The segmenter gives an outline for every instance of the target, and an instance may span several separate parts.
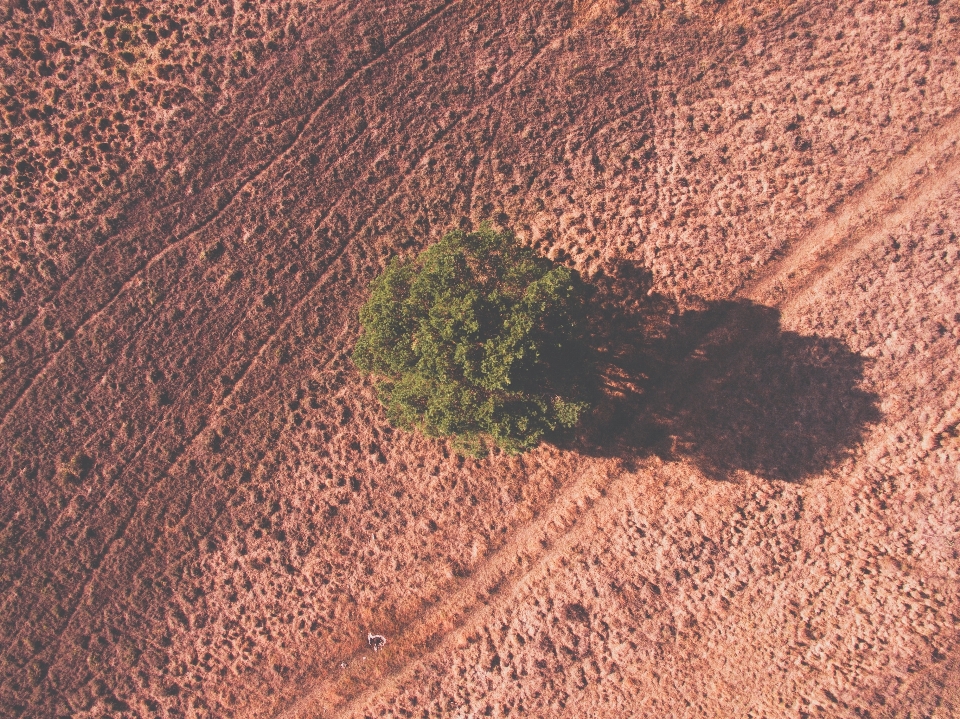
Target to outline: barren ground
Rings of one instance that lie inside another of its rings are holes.
[[[234,2],[77,3],[19,0],[0,9],[0,472],[0,714],[7,716],[373,717],[377,716],[960,717],[960,469],[960,6],[956,0],[693,4],[618,0],[546,4],[424,0],[405,4]],[[606,398],[579,436],[516,458],[461,459],[444,444],[392,430],[348,359],[367,285],[391,253],[415,252],[448,229],[490,217],[508,221],[526,243],[581,270],[598,289],[594,339],[602,350]],[[388,637],[381,653],[366,648],[367,631]]]

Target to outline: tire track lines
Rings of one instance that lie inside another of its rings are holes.
[[[169,465],[145,491],[141,500],[137,502],[130,515],[120,528],[124,535],[144,503],[163,481],[170,477],[170,470],[178,464],[208,427],[205,422],[200,430],[192,435],[185,444],[183,452]],[[175,563],[196,550],[196,546],[216,530],[219,519],[230,511],[230,501],[239,490],[239,486],[234,486],[227,494],[223,502],[224,506],[222,510],[211,515],[205,530],[190,539],[191,546],[178,554],[165,557],[168,564]],[[59,651],[69,628],[79,610],[86,590],[97,578],[91,576],[77,596],[77,600],[65,627],[54,643],[54,661],[59,655]],[[226,407],[233,395],[235,388],[231,388],[216,407],[206,413],[207,416],[215,416]],[[110,556],[111,545],[123,537],[118,537],[100,557],[100,566],[104,567]],[[337,355],[333,353],[320,369],[324,370],[336,359]],[[130,613],[129,607],[113,601],[113,605],[121,609],[126,613]],[[181,525],[186,518],[186,513],[181,521],[168,531],[172,531]],[[141,444],[141,449],[147,445],[152,436]],[[131,464],[136,460],[135,456],[125,464]],[[349,330],[344,330],[341,335],[345,334]],[[158,426],[152,434],[159,430]]]
[[[248,318],[251,310],[255,307],[258,297],[257,293],[251,293],[245,305],[245,310],[241,312],[231,326],[221,345],[236,336],[236,331]],[[117,354],[122,355],[137,339],[135,333],[145,325],[156,321],[157,318],[155,314],[153,317],[145,317],[142,322],[132,329],[130,339],[121,347],[117,349]],[[187,389],[194,386],[204,370],[208,368],[215,359],[218,353],[214,352],[208,360],[195,370],[193,379],[186,385]],[[97,385],[113,370],[114,366],[107,366],[105,370],[93,384]],[[339,259],[340,253],[329,259],[330,265]],[[249,367],[249,363],[243,370],[240,378],[245,376]],[[171,290],[178,288],[183,284],[182,278]],[[169,410],[161,418],[158,425],[170,414]],[[328,169],[337,163],[330,163],[327,168]],[[312,286],[305,291],[310,293]],[[233,393],[231,389],[227,397]]]
[[[134,455],[126,462],[120,465],[116,465],[111,469],[119,474],[130,464],[136,461],[142,448],[162,426],[165,420],[172,416],[175,410],[175,404],[171,404],[170,409],[165,410],[160,416],[147,438],[132,449]],[[228,346],[231,339],[235,338],[237,329],[243,324],[249,314],[249,308],[256,303],[256,295],[252,295],[246,304],[247,311],[241,313],[238,317],[229,327],[218,349]],[[219,352],[215,352],[194,371],[193,376],[187,384],[181,388],[182,397],[189,397],[189,390],[195,386],[203,376],[204,371],[210,368],[215,362]],[[110,364],[92,385],[97,386],[103,383],[106,378],[116,367]],[[96,454],[95,448],[99,434],[94,434],[84,445],[84,449],[90,449],[92,453]],[[132,337],[117,353],[122,355],[126,349],[136,341],[137,337]],[[157,319],[157,316],[145,319],[141,326]],[[57,518],[67,511],[66,507]],[[105,498],[109,496],[109,490]]]
[[[95,256],[102,257],[117,249],[117,244],[94,246],[88,253],[77,255],[76,266],[70,274],[65,275],[53,294],[48,295],[43,301],[22,313],[15,321],[17,325],[15,332],[0,339],[0,348],[5,350],[31,327],[33,323],[21,324],[22,318],[31,311],[37,312],[50,305],[56,305],[57,301],[62,298],[65,286],[74,279]],[[117,214],[124,214],[139,203],[142,204],[145,198],[136,196],[148,183],[147,177],[119,190],[110,201],[110,207],[100,212],[101,217]],[[183,207],[187,202],[187,198],[182,199],[152,209],[153,214],[157,215],[164,210]],[[162,177],[175,164],[171,161],[157,165],[153,174],[157,177]],[[219,194],[214,191],[229,181],[224,180],[208,187],[208,194]],[[190,142],[184,147],[180,147],[174,155],[189,153]],[[191,93],[190,98],[200,104],[206,113],[206,106]],[[79,227],[74,220],[72,231],[79,232]],[[112,239],[117,237],[117,232],[108,236]],[[79,46],[90,48],[85,43]],[[193,137],[191,143],[197,140]]]
[[[182,461],[196,442],[208,428],[207,419],[211,416],[216,416],[219,411],[225,407],[228,401],[236,392],[238,386],[248,374],[253,363],[251,362],[240,379],[216,406],[204,413],[204,422],[183,444],[182,450],[175,459],[167,465],[143,491],[127,515],[118,526],[113,536],[99,555],[99,563],[75,595],[76,599],[65,622],[63,630],[56,641],[57,651],[82,604],[84,596],[91,585],[98,580],[101,570],[112,557],[114,548],[125,536],[130,525],[160,484],[170,477],[170,471]],[[116,470],[117,478],[101,501],[106,502],[120,484],[120,479],[125,469],[139,460],[153,445],[153,441],[164,426],[162,421],[157,423],[151,432],[138,447],[133,457]],[[325,276],[329,275],[334,265],[342,254],[342,249],[331,261]],[[193,386],[201,377],[199,372],[188,386]],[[243,323],[241,319],[233,329],[234,334]]]
[[[641,101],[630,106],[606,122],[586,132],[586,139],[593,144],[594,150],[598,149],[598,143],[602,141],[607,129],[614,124],[621,122],[634,115],[642,110],[655,107],[655,103],[650,100],[648,96]],[[626,64],[627,60],[617,64],[618,68]],[[627,95],[621,95],[624,99]]]
[[[778,304],[784,310],[791,307],[807,293],[852,260],[861,255],[869,248],[883,241],[904,225],[928,202],[936,199],[952,189],[952,185],[960,182],[960,157],[956,157],[936,172],[931,172],[921,184],[914,188],[903,204],[859,232],[852,233],[848,240],[822,252],[812,251],[813,266],[802,277],[798,277],[795,270],[791,270],[784,284],[791,281],[796,283],[787,293],[787,297]],[[783,288],[783,283],[776,288]]]
[[[470,209],[472,218],[473,199],[476,197],[477,182],[481,174],[481,167],[486,168],[492,181],[493,179],[493,168],[491,158],[495,142],[499,132],[501,122],[499,118],[493,119],[492,116],[487,125],[489,135],[489,139],[486,144],[487,148],[483,154],[482,159],[478,158],[477,164],[474,169],[472,181],[469,191],[469,195],[471,199]]]
[[[298,123],[298,127],[289,145],[259,168],[240,185],[225,204],[181,237],[166,246],[159,252],[144,260],[105,304],[82,320],[72,331],[74,336],[51,354],[39,370],[28,379],[26,384],[16,395],[13,401],[0,417],[0,432],[5,427],[7,419],[36,381],[66,348],[77,339],[85,327],[107,311],[119,297],[131,287],[142,272],[160,260],[175,248],[181,246],[215,221],[232,205],[238,197],[272,167],[285,159],[303,136],[306,130],[323,110],[350,85],[355,78],[364,74],[366,70],[386,61],[391,52],[452,7],[467,0],[446,0],[398,38],[384,53],[354,70],[311,112],[305,121]]]
[[[235,395],[245,379],[250,376],[250,372],[262,359],[273,339],[285,330],[291,319],[307,300],[324,286],[332,271],[334,266],[369,225],[383,206],[390,202],[406,185],[415,174],[422,161],[447,134],[459,123],[461,118],[457,119],[437,134],[428,146],[410,165],[410,171],[399,181],[395,190],[376,206],[362,227],[342,242],[329,262],[327,270],[318,279],[289,310],[276,329],[263,340],[254,357],[248,364],[241,378],[237,381],[212,414],[223,408],[226,400]],[[104,566],[105,562],[110,556],[114,545],[124,536],[133,518],[140,510],[143,500],[169,473],[170,469],[174,466],[205,430],[205,425],[188,439],[180,456],[163,470],[134,507],[132,511],[101,555],[100,567]],[[161,421],[140,446],[135,457],[128,462],[124,468],[138,459],[155,437],[162,427]],[[67,620],[68,627],[79,608],[83,595],[95,579],[96,569],[84,584],[78,596],[78,601]],[[499,94],[537,55],[533,55],[495,94]],[[342,193],[337,202],[324,214],[329,217],[349,193]],[[276,380],[249,400],[253,401],[271,390],[276,385]],[[208,418],[212,412],[206,412]],[[111,489],[117,487],[115,482]]]
[[[914,149],[888,167],[835,218],[821,224],[796,245],[781,261],[768,265],[753,282],[732,294],[758,301],[769,300],[782,307],[795,301],[825,275],[908,217],[918,206],[944,191],[946,182],[960,182],[960,116],[952,112],[949,121],[923,139]],[[435,607],[425,618],[401,629],[392,650],[373,664],[367,661],[364,674],[352,673],[323,683],[281,717],[291,719],[313,715],[345,716],[386,687],[399,685],[415,668],[449,644],[466,619],[474,619],[487,605],[480,591],[475,601],[470,601],[470,590],[491,582],[485,578],[495,577],[496,594],[510,595],[523,579],[548,560],[547,553],[531,556],[529,570],[522,573],[511,572],[510,561],[521,564],[516,549],[524,540],[511,538],[507,546],[494,553],[469,583]],[[545,516],[562,515],[564,506],[583,484],[581,479],[549,504]],[[553,541],[568,547],[584,528],[585,522],[573,520]],[[521,538],[552,526],[551,520],[538,519],[516,533]],[[649,460],[638,473],[653,471],[655,466]],[[509,581],[506,593],[503,585]]]
[[[454,648],[475,632],[478,625],[490,619],[494,612],[505,607],[534,579],[545,576],[554,561],[569,554],[581,539],[597,533],[603,523],[603,518],[613,515],[613,509],[630,497],[629,487],[634,487],[641,481],[647,484],[661,483],[660,474],[673,474],[674,467],[653,460],[644,460],[633,472],[603,476],[594,469],[592,481],[583,476],[548,507],[549,515],[543,515],[522,530],[525,536],[494,553],[493,557],[517,567],[503,572],[489,572],[490,581],[479,583],[480,591],[473,595],[474,586],[465,586],[457,593],[475,601],[461,613],[444,614],[450,609],[442,605],[430,611],[430,616],[450,628],[437,639],[418,631],[417,636],[403,637],[401,643],[412,639],[429,648],[394,672],[381,666],[389,662],[391,656],[385,655],[370,673],[380,672],[381,683],[362,690],[338,706],[323,706],[319,715],[313,706],[305,713],[283,715],[280,719],[313,719],[320,716],[342,718],[352,716],[377,695],[397,690],[412,677],[418,667],[443,652]],[[368,660],[364,668],[372,669]],[[403,643],[400,651],[408,647]]]
[[[120,347],[116,351],[117,355],[122,355],[128,347],[137,341],[137,332],[145,325],[155,321],[156,317],[145,316],[140,322],[131,329],[129,339]],[[235,336],[235,328],[245,322],[252,307],[256,302],[256,298],[252,297],[246,304],[247,309],[232,325],[226,340]],[[327,164],[321,174],[327,173],[334,167],[342,163],[345,158],[345,153],[340,153],[336,159]],[[107,366],[105,370],[92,385],[96,385],[115,368]],[[179,281],[172,287],[171,291],[181,286],[186,278],[186,273],[181,273]],[[364,132],[359,132],[350,141],[348,148],[352,146],[363,136]],[[196,376],[206,369],[213,358],[211,358],[196,371]],[[170,414],[169,410],[160,418],[159,425]],[[321,216],[321,222],[329,216],[330,210]],[[187,386],[188,388],[194,386],[196,377]],[[241,376],[245,376],[249,367],[245,367]],[[85,446],[95,443],[93,438],[87,442]],[[332,259],[331,263],[337,260],[339,255]]]
[[[461,642],[495,611],[507,605],[532,577],[541,576],[555,559],[566,556],[583,537],[597,532],[604,518],[629,494],[627,488],[641,481],[647,484],[662,484],[659,475],[674,473],[676,465],[652,458],[641,461],[634,471],[616,473],[616,467],[607,465],[605,472],[595,466],[565,487],[535,519],[512,536],[505,545],[490,555],[490,560],[457,590],[454,604],[441,603],[427,613],[424,622],[430,621],[447,630],[432,634],[419,627],[388,644],[382,657],[364,663],[369,675],[359,681],[353,677],[340,678],[340,682],[355,686],[362,683],[367,685],[340,703],[315,704],[297,713],[284,714],[279,719],[305,719],[321,716],[350,717],[375,695],[397,689],[410,678],[419,666]],[[392,662],[388,649],[400,655],[409,652],[414,656],[408,661]],[[462,612],[456,600],[463,598]],[[505,568],[490,565],[496,563],[509,565]],[[369,686],[371,678],[380,682]]]
[[[472,218],[474,201],[478,176],[481,164],[486,161],[486,153],[482,161],[479,155],[475,155],[475,163],[472,172],[472,177],[467,189],[465,200],[465,204],[468,217]],[[494,121],[492,112],[487,119],[486,128],[486,132],[492,137],[494,131],[491,129]]]
[[[127,460],[104,471],[105,476],[108,472],[116,474],[115,481],[105,488],[104,502],[111,497],[125,469],[140,459],[143,451],[163,426],[165,420],[174,415],[177,404],[172,404],[170,408],[164,411],[157,421],[154,427],[141,442],[132,448],[132,456]],[[203,378],[203,374],[215,361],[220,352],[214,352],[194,373],[192,378],[183,388],[182,397],[189,397],[189,391]],[[228,345],[231,339],[235,337],[237,329],[246,321],[250,308],[256,301],[256,296],[252,296],[247,303],[248,310],[239,315],[230,327],[221,344],[221,348]],[[138,340],[136,333],[140,328],[157,320],[157,316],[146,317],[132,330],[130,339],[116,352],[121,356],[126,349]],[[108,365],[95,381],[90,384],[96,388],[115,369],[115,365]],[[97,445],[99,434],[95,434],[83,444],[83,448],[88,449]],[[71,511],[65,506],[50,522],[51,527],[55,527],[57,523],[66,512]]]
[[[110,470],[116,474],[116,480],[108,488],[101,502],[106,501],[114,494],[126,469],[143,458],[144,454],[153,446],[153,442],[164,427],[164,420],[175,412],[175,405],[167,411],[141,443],[133,449],[133,457]],[[252,364],[251,362],[244,370],[243,374],[213,410],[204,413],[204,421],[200,429],[188,438],[176,460],[170,463],[145,490],[144,497],[148,494],[168,476],[170,469],[177,465],[189,449],[207,428],[207,418],[217,413],[235,393],[240,383],[247,375]],[[115,536],[98,556],[101,568],[110,556],[112,546],[125,536],[126,530],[143,501],[138,501],[126,520],[121,523]],[[197,371],[186,387],[182,396],[188,398],[190,389],[203,379],[203,371],[214,363],[219,353],[214,353]],[[76,595],[77,599],[65,626],[65,630],[69,625],[82,600],[83,592],[90,583],[95,580],[96,569],[84,584],[81,592]],[[246,312],[236,321],[221,346],[226,345],[244,323],[250,312]],[[342,250],[333,257],[323,277],[328,276],[332,267],[342,254]],[[251,298],[248,307],[255,302]]]
[[[345,88],[355,76],[362,73],[369,67],[374,65],[392,51],[395,46],[417,31],[420,26],[415,26],[399,36],[381,55],[345,75],[340,84],[331,89],[329,95],[323,99],[315,110],[299,116],[297,122],[307,118],[299,132],[300,135],[317,112],[338,93]],[[276,160],[290,149],[291,145],[296,143],[300,136],[295,136],[291,143],[272,158],[266,161],[265,165],[242,181],[234,195],[242,192],[246,185],[253,181],[267,169],[266,165]],[[184,207],[187,202],[186,198],[182,198],[178,200],[152,209],[152,214],[157,215],[165,210]],[[218,189],[231,183],[235,178],[230,178],[215,183],[207,188],[205,195],[214,196],[221,194]],[[134,188],[118,194],[113,202],[113,208],[123,205],[123,199],[128,197],[138,188]],[[68,282],[73,279],[93,253],[89,253],[78,265],[77,270],[65,278],[61,288]],[[27,329],[28,325],[4,342],[4,349]],[[104,246],[93,251],[106,254],[116,249],[116,245]],[[169,162],[158,168],[156,173],[159,177],[175,163]],[[260,126],[261,129],[272,129],[285,123],[285,120],[271,125]],[[259,111],[246,115],[248,120],[263,115],[265,111]],[[272,69],[275,71],[283,57],[274,61]],[[455,4],[464,0],[452,0],[446,4]],[[192,93],[190,97],[205,107]],[[181,151],[189,150],[189,144],[187,144]],[[424,22],[428,22],[430,18],[425,15]],[[441,7],[436,11],[441,12],[445,8]],[[62,289],[57,296],[62,295]],[[188,234],[194,230],[187,230]],[[144,262],[149,262],[149,258]]]
[[[256,352],[254,362],[248,363],[244,368],[241,376],[224,399],[225,400],[232,396],[240,381],[247,376],[249,370],[255,361],[261,358],[266,347],[286,323],[281,319],[281,325],[276,332],[272,333],[261,343]],[[225,341],[236,335],[235,329],[244,323],[248,316],[250,307],[256,303],[252,298],[247,304],[247,310],[234,323]],[[137,339],[135,335],[139,328],[151,321],[151,317],[144,317],[143,321],[132,329],[130,339],[116,352],[120,354]],[[202,373],[214,360],[216,355],[214,355],[198,369],[192,381],[186,386],[189,388],[194,386]],[[341,164],[345,159],[345,152],[341,152],[336,159],[327,164],[322,172],[327,172],[332,168]],[[339,250],[329,261],[330,267],[341,258],[349,243],[349,238],[346,243],[341,243]],[[340,206],[340,202],[347,193],[342,193],[337,202],[321,215],[320,221],[327,219],[334,210]],[[302,304],[307,296],[319,288],[316,284],[306,290],[303,297],[287,314],[291,313]],[[348,148],[352,146],[363,136],[364,132],[359,132],[349,142]],[[171,412],[167,411],[158,423],[158,428]],[[422,156],[410,165],[414,171]],[[101,375],[101,379],[111,371],[112,367],[108,367],[105,372]],[[327,276],[330,272],[325,272],[318,281],[322,284],[321,280]],[[139,451],[145,444],[141,442],[136,451],[139,456]],[[129,460],[126,465],[136,461],[137,455]],[[178,287],[182,284],[182,280],[174,286]],[[262,392],[255,397],[262,396]],[[155,432],[151,432],[151,437]]]
[[[294,315],[310,297],[326,286],[326,281],[337,262],[341,260],[351,246],[354,236],[349,236],[347,240],[340,243],[331,259],[327,269],[324,273],[311,287],[306,290],[301,298],[294,303],[274,331],[270,333],[260,344],[246,368],[243,374],[235,383],[230,393],[225,399],[235,396],[241,384],[251,375],[251,371],[262,359],[272,341],[285,330],[292,320]],[[243,401],[243,404],[250,404],[269,392],[276,385],[277,377],[269,384],[263,390]],[[335,354],[328,362],[332,360]]]
[[[179,194],[177,198],[151,208],[150,211],[155,217],[167,211],[177,210],[182,214],[192,198]],[[211,181],[202,192],[205,197],[216,197],[223,194],[222,189],[236,183],[238,177],[230,176]],[[261,131],[282,129],[283,125],[292,120],[300,121],[310,116],[310,111],[300,115],[288,117],[284,121],[255,125],[256,129]],[[190,142],[180,149],[180,153],[173,153],[174,158],[189,155],[192,149],[199,144],[197,138],[191,138]],[[248,129],[252,120],[260,118],[267,114],[266,109],[243,114]],[[176,163],[171,161],[158,168],[153,174],[157,177],[163,177]],[[240,135],[235,130],[231,141],[227,143],[226,154],[237,149],[237,139]],[[229,117],[235,117],[240,112],[236,112],[231,116],[219,118],[222,122],[217,129],[227,126]],[[262,72],[276,72],[276,61],[271,68]],[[263,94],[263,87],[259,92],[249,93],[258,97]],[[256,142],[254,134],[247,146]]]
[[[181,245],[216,220],[217,216],[227,209],[226,205],[213,216],[196,227],[180,239],[166,246],[158,253],[145,260],[107,303],[96,312],[83,321],[73,334],[73,338],[49,355],[48,361],[29,379],[27,384],[14,399],[13,403],[0,418],[0,430],[2,430],[8,416],[17,406],[22,398],[30,389],[36,381],[67,347],[72,340],[77,338],[82,330],[99,315],[104,313],[123,293],[134,287],[139,276],[177,247]],[[243,190],[242,186],[235,194],[234,198]],[[266,170],[263,168],[259,174]],[[254,181],[255,177],[248,181]]]
[[[302,719],[319,716],[340,716],[389,685],[401,681],[425,656],[432,655],[450,643],[452,637],[482,610],[495,604],[491,597],[508,593],[528,574],[540,565],[562,539],[583,522],[584,517],[596,507],[612,482],[620,479],[595,469],[584,473],[557,493],[542,513],[512,534],[505,544],[493,552],[471,576],[457,583],[447,597],[404,626],[395,628],[390,634],[390,643],[377,655],[360,664],[359,657],[367,654],[362,650],[347,660],[349,667],[338,676],[321,682],[277,716],[281,719]]]
[[[335,256],[331,261],[331,265],[342,258],[352,244],[361,238],[382,209],[395,199],[417,173],[424,160],[447,135],[465,119],[461,116],[457,118],[446,127],[436,133],[425,149],[411,161],[407,172],[398,182],[393,191],[376,204],[362,225],[342,242]],[[270,336],[266,338],[248,367],[247,375],[251,367],[262,358],[270,342],[286,328],[291,318],[310,297],[322,287],[321,282],[327,273],[292,306],[285,319]],[[487,98],[488,102],[502,93],[541,54],[535,53],[515,71],[513,75],[509,76],[498,89]],[[326,211],[325,217],[331,216],[349,193],[342,193],[339,200]],[[465,124],[473,120],[483,109],[478,109],[466,117]],[[254,401],[273,388],[272,384],[249,400]]]
[[[538,58],[542,55],[542,51],[537,49],[531,55],[514,73],[506,78],[497,89],[496,85],[489,88],[493,91],[484,100],[488,103],[506,91],[519,76]],[[436,145],[458,126],[465,117],[460,116],[435,135],[434,139],[423,152],[413,167],[419,166]],[[356,233],[359,237],[379,211],[396,197],[402,188],[414,175],[411,171],[393,193],[380,203],[372,215]],[[482,107],[475,110],[466,117],[463,124],[466,125],[478,117],[486,108]],[[500,121],[495,120],[495,128],[491,137],[491,144],[499,129]],[[474,193],[477,170],[474,170],[474,184],[471,188],[469,195],[472,199]],[[489,158],[489,149],[487,154]]]
[[[947,182],[956,180],[960,167],[960,111],[954,110],[941,127],[931,132],[910,150],[886,168],[855,196],[846,200],[836,215],[823,221],[790,248],[783,257],[767,265],[758,277],[743,283],[733,294],[761,303],[781,306],[791,303],[839,264],[879,239],[880,235],[892,230],[923,203],[940,193]]]
[[[160,251],[140,262],[132,274],[108,300],[105,304],[82,320],[72,332],[72,337],[56,350],[46,355],[48,359],[35,374],[28,378],[26,385],[16,395],[12,403],[0,417],[0,432],[5,427],[7,418],[17,407],[24,396],[44,373],[71,344],[78,339],[87,326],[106,313],[115,302],[120,299],[124,293],[135,287],[142,274],[157,264],[165,257],[211,224],[227,207],[225,206],[186,234],[163,247]],[[242,188],[233,196],[235,197],[241,192]],[[83,264],[89,264],[89,259]],[[11,342],[17,339],[12,337]]]
[[[67,284],[74,280],[89,262],[101,258],[118,249],[118,242],[109,245],[95,246],[90,252],[78,258],[74,271],[64,277],[56,292],[56,296],[50,295],[48,299],[35,307],[37,311],[48,305],[56,305],[58,300],[63,297]],[[111,203],[109,210],[104,210],[100,216],[109,216],[115,214],[124,214],[139,204],[143,204],[146,198],[141,197],[137,199],[134,195],[148,183],[145,178],[134,186],[117,193]],[[181,195],[181,199],[154,208],[150,211],[154,217],[167,210],[177,209],[181,214],[189,199]],[[6,349],[33,325],[31,321],[25,325],[20,325],[14,333],[4,338],[0,347]],[[171,161],[157,166],[153,174],[157,177],[162,177],[175,163]],[[205,195],[218,195],[217,189],[227,184],[231,180],[222,180],[207,188]],[[182,153],[189,153],[191,142],[177,149]],[[116,239],[119,233],[113,233],[109,238]]]
[[[210,514],[206,530],[193,536],[190,541],[191,545],[185,550],[177,554],[166,556],[167,564],[176,563],[192,552],[197,551],[197,545],[216,531],[219,520],[231,510],[230,502],[239,490],[239,485],[234,485],[226,495],[223,501],[223,509]],[[203,433],[207,426],[205,425],[202,429],[190,437],[180,457],[169,465],[151,486],[147,488],[145,495],[153,491],[163,481],[169,477],[169,471],[179,463],[187,451]],[[75,607],[68,620],[68,624],[54,644],[55,648],[53,657],[57,657],[61,645],[70,623],[79,607]],[[124,613],[144,617],[138,612],[132,611],[129,606],[113,600],[110,604]],[[233,393],[231,390],[215,408],[206,415],[217,415],[227,404]],[[140,508],[135,507],[128,521],[123,527],[124,534]],[[319,370],[324,371],[337,357],[333,354]],[[188,511],[175,526],[168,530],[172,531],[184,523],[186,519]],[[101,567],[110,558],[108,554],[103,554],[101,558]],[[83,592],[78,595],[78,602],[82,600]],[[136,458],[132,458],[127,464],[132,464]],[[157,644],[149,643],[156,648]]]

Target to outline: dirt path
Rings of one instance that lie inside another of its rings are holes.
[[[624,481],[624,476],[613,477],[601,468],[564,488],[551,505],[493,555],[470,577],[462,581],[444,600],[389,640],[387,648],[376,657],[362,652],[317,685],[278,716],[288,719],[322,716],[348,716],[372,696],[401,684],[424,657],[461,640],[496,603],[495,596],[511,597],[524,578],[593,527],[618,494],[613,487]],[[781,308],[795,301],[832,270],[883,237],[924,203],[937,196],[948,183],[960,180],[960,114],[952,113],[946,123],[921,141],[840,208],[838,215],[819,225],[778,260],[770,263],[734,295]],[[653,459],[637,469],[640,474],[656,474],[660,460]]]
[[[408,669],[423,657],[425,646],[431,652],[447,646],[474,623],[478,612],[486,607],[495,605],[494,598],[499,595],[509,596],[519,581],[558,549],[558,545],[579,526],[601,499],[614,479],[600,468],[567,486],[542,513],[512,537],[507,544],[492,554],[480,569],[460,582],[446,598],[399,634],[390,637],[387,647],[376,657],[364,652],[347,660],[333,678],[323,681],[279,716],[286,717],[326,716],[339,710],[346,713],[352,704],[362,702],[366,696],[382,689],[384,685],[399,683]]]
[[[783,306],[801,295],[833,268],[841,265],[850,257],[880,239],[918,208],[940,193],[946,185],[960,177],[960,113],[954,111],[940,128],[923,139],[841,207],[835,216],[819,225],[778,260],[765,267],[760,275],[747,282],[737,295],[763,304]]]

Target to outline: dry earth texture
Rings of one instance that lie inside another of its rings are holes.
[[[426,0],[411,3],[13,0],[0,8],[0,270],[0,715],[32,717],[501,717],[960,717],[959,467],[960,463],[960,5],[957,0],[741,2],[620,1],[535,3]],[[367,286],[391,254],[417,251],[449,228],[489,217],[510,222],[524,242],[583,271],[597,290],[593,337],[602,353],[605,398],[580,435],[516,458],[459,459],[445,444],[392,430],[348,359]],[[387,636],[382,652],[367,649],[367,631]]]

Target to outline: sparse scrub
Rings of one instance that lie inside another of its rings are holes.
[[[378,394],[392,423],[406,429],[417,429],[432,437],[452,437],[458,450],[474,454],[482,453],[490,442],[511,454],[534,448],[544,436],[561,428],[574,428],[587,406],[586,392],[590,363],[585,338],[585,287],[576,271],[539,256],[517,242],[513,234],[484,224],[476,232],[453,231],[414,258],[391,259],[384,273],[373,282],[370,297],[359,313],[362,331],[352,356],[359,370],[376,377]]]

